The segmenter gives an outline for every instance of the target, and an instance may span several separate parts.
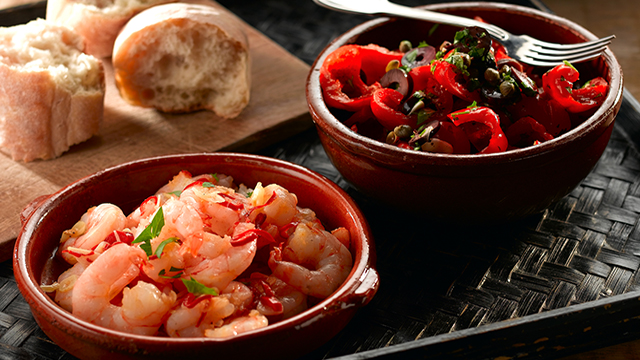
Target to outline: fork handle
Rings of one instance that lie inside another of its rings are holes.
[[[487,30],[489,34],[498,40],[507,40],[510,34],[504,30],[496,26],[478,21],[469,18],[441,13],[397,4],[389,2],[385,2],[384,6],[376,7],[375,12],[379,15],[385,16],[413,18],[414,19],[429,21],[438,24],[444,24],[463,27],[472,26],[478,26]]]

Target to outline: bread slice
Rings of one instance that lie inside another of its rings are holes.
[[[165,112],[186,112],[204,109],[210,110],[220,117],[231,118],[238,116],[250,101],[250,60],[248,39],[239,21],[231,14],[206,5],[179,3],[173,3],[153,7],[138,14],[125,26],[116,40],[112,57],[116,84],[122,97],[133,105],[153,107]]]
[[[104,70],[101,60],[82,52],[83,39],[68,28],[52,24],[42,19],[38,19],[22,25],[0,28],[0,113],[0,149],[14,160],[31,161],[37,159],[51,159],[59,156],[73,145],[88,139],[98,132],[103,116],[105,85]]]
[[[85,52],[100,58],[111,56],[114,42],[122,27],[136,14],[145,9],[155,5],[171,2],[176,0],[47,0],[46,19],[53,22],[70,27],[84,38],[86,46]]]

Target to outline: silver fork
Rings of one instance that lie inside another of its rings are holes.
[[[614,35],[591,41],[574,44],[561,44],[542,41],[526,35],[514,35],[499,27],[463,17],[410,7],[392,3],[387,0],[312,0],[319,5],[334,10],[350,13],[387,16],[412,18],[437,23],[463,27],[472,26],[478,26],[484,28],[494,38],[504,45],[511,57],[524,63],[536,66],[554,66],[567,61],[575,63],[592,59],[600,55],[616,36]]]

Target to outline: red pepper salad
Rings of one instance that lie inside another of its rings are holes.
[[[579,71],[568,62],[549,69],[540,76],[542,70],[519,62],[509,57],[504,47],[492,39],[482,27],[467,27],[457,32],[452,42],[446,41],[437,49],[423,42],[414,48],[409,41],[402,41],[395,51],[376,45],[344,45],[327,55],[320,69],[320,83],[326,104],[354,131],[381,141],[404,148],[419,151],[459,154],[494,153],[536,145],[559,136],[575,127],[595,111],[607,96],[608,82],[600,76],[579,85]]]

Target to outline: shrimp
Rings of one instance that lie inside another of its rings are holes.
[[[92,262],[110,246],[110,244],[106,242],[102,242],[93,250],[89,250],[70,248],[67,254],[75,258],[75,264],[60,275],[55,283],[46,287],[49,289],[56,292],[54,299],[61,307],[71,312],[72,310],[72,304],[73,290],[75,283],[80,276]]]
[[[283,226],[290,223],[294,218],[298,211],[297,206],[298,201],[296,195],[289,192],[281,186],[274,184],[263,187],[259,182],[255,188],[250,198],[251,204],[257,209],[251,213],[251,217],[254,221],[259,214],[264,214],[266,217],[264,224],[273,224],[277,226]]]
[[[160,291],[155,285],[141,281],[131,288],[125,287],[140,274],[139,268],[147,256],[141,248],[123,243],[118,243],[107,250],[85,269],[75,282],[72,299],[72,313],[80,319],[116,330],[143,335],[154,335],[162,324],[162,319],[171,308],[177,297],[175,293],[171,290]],[[110,301],[122,291],[122,306],[114,305]]]
[[[126,227],[132,230],[134,233],[139,234],[151,221],[156,211],[168,200],[178,196],[166,193],[155,195],[148,198],[144,201],[130,214],[127,217]]]
[[[308,295],[324,299],[337,289],[349,275],[352,265],[351,253],[338,239],[328,232],[303,223],[298,224],[294,232],[288,239],[283,249],[275,247],[271,252],[268,264],[274,275],[290,285]]]
[[[105,203],[89,209],[81,218],[80,222],[84,223],[84,230],[80,234],[77,228],[83,228],[82,224],[77,224],[71,229],[65,232],[65,234],[72,234],[63,243],[60,247],[59,251],[64,259],[71,264],[75,264],[76,260],[74,256],[70,256],[64,252],[69,248],[75,248],[89,250],[94,248],[114,231],[119,231],[124,230],[126,222],[126,217],[120,208],[113,204]]]
[[[208,231],[222,236],[231,234],[235,224],[243,220],[245,217],[244,213],[249,204],[246,197],[237,195],[232,189],[221,187],[203,187],[193,186],[184,191],[181,195],[180,199],[198,211],[205,222]]]
[[[203,227],[204,227],[202,219],[196,210],[192,207],[178,199],[173,199],[168,201],[162,206],[163,210],[165,223],[159,235],[155,241],[159,243],[164,240],[173,237],[178,237],[189,251],[193,253],[197,253],[203,241],[204,232]]]
[[[226,297],[230,303],[234,305],[235,309],[234,314],[242,313],[249,309],[253,303],[253,293],[251,289],[246,285],[241,282],[237,281],[232,281],[223,291],[220,295],[222,297]]]
[[[238,317],[233,319],[229,323],[217,328],[209,329],[205,330],[204,335],[211,338],[226,338],[250,331],[262,328],[268,326],[268,319],[256,310],[251,310],[247,316]]]
[[[52,288],[56,291],[54,299],[61,307],[70,312],[72,312],[72,305],[73,289],[77,280],[87,267],[87,263],[83,262],[78,262],[59,276],[57,282],[53,284]]]
[[[207,296],[193,304],[184,301],[176,308],[171,312],[165,323],[165,328],[170,337],[202,337],[207,329],[222,325],[225,318],[229,317],[234,313],[235,309],[234,305],[225,297],[216,296],[216,297]]]
[[[162,187],[156,191],[156,195],[167,193],[178,193],[183,191],[186,187],[195,182],[199,180],[208,181],[206,182],[216,183],[214,176],[210,174],[204,174],[193,177],[188,171],[182,170],[178,174],[174,176],[172,180]]]
[[[285,319],[294,316],[307,309],[307,295],[301,292],[292,286],[274,276],[269,276],[257,273],[251,274],[251,282],[256,292],[261,295],[257,304],[256,309],[263,315],[272,317],[277,315],[279,319]]]
[[[201,256],[197,256],[186,260],[184,274],[184,278],[188,278],[192,277],[199,282],[210,288],[225,289],[232,281],[246,270],[250,266],[257,251],[257,240],[252,240],[243,245],[232,247],[221,255],[211,258]]]

